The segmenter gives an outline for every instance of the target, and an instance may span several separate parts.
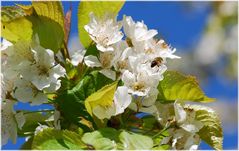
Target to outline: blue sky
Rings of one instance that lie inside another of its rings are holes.
[[[200,38],[202,34],[207,22],[208,15],[212,9],[207,5],[207,2],[202,2],[198,5],[202,6],[199,8],[190,8],[188,4],[190,2],[126,2],[126,3],[120,12],[117,18],[121,19],[124,14],[132,17],[134,20],[139,21],[144,20],[145,24],[150,28],[157,29],[160,36],[180,51],[191,50],[188,48],[193,48],[195,44]],[[206,86],[202,86],[206,94],[211,97],[217,98],[219,94],[223,94],[223,97],[227,98],[237,105],[237,93],[238,91],[237,82],[229,82],[219,76],[215,76],[210,78],[208,83]],[[237,131],[233,134],[229,134],[225,133],[224,145],[224,149],[233,149],[237,148]],[[73,15],[71,35],[72,37],[78,35],[77,26],[77,12],[78,2],[71,2],[73,6]],[[10,141],[6,146],[3,146],[3,149],[18,149],[24,141],[24,139],[20,138],[17,143],[13,145]],[[70,2],[62,2],[66,13],[70,5]],[[209,146],[204,143],[203,142],[200,149],[211,149]],[[24,108],[29,109],[30,105],[22,104],[16,108]],[[15,2],[2,2],[2,6],[9,5],[13,5]],[[20,2],[26,4],[29,2]]]

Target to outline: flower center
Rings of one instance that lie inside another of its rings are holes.
[[[144,89],[144,84],[143,83],[135,82],[133,85],[133,89],[135,90],[139,90],[143,92],[144,91],[143,87]]]
[[[49,76],[49,72],[47,67],[43,66],[38,66],[39,71],[39,75],[45,75]]]

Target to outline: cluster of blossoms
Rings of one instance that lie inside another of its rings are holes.
[[[9,138],[16,143],[17,134],[17,130],[22,128],[26,120],[23,111],[14,111],[14,106],[17,102],[30,103],[33,105],[39,105],[48,102],[49,94],[55,94],[54,102],[52,103],[56,109],[50,118],[44,121],[51,121],[53,127],[58,130],[65,129],[61,127],[61,119],[68,117],[58,103],[69,100],[61,99],[57,100],[61,95],[59,90],[63,85],[61,79],[64,79],[73,85],[84,80],[85,73],[89,68],[97,70],[107,78],[113,81],[110,85],[106,85],[95,93],[97,94],[99,98],[93,98],[93,106],[89,105],[91,112],[87,110],[87,103],[90,104],[88,100],[93,93],[79,101],[85,101],[85,107],[87,111],[90,115],[94,114],[93,118],[97,117],[100,122],[122,113],[128,108],[137,113],[141,112],[154,116],[159,125],[163,127],[170,134],[163,138],[160,145],[168,144],[173,149],[197,149],[200,142],[200,138],[198,134],[199,130],[204,126],[203,123],[197,120],[195,110],[185,105],[177,99],[174,103],[162,104],[157,100],[159,93],[158,87],[159,82],[163,80],[163,75],[167,68],[166,64],[168,59],[180,59],[174,53],[176,49],[167,44],[164,40],[155,38],[158,33],[157,30],[150,29],[142,22],[135,22],[130,16],[124,16],[122,21],[118,21],[108,14],[103,17],[97,17],[92,13],[90,13],[90,22],[84,27],[93,41],[91,45],[95,51],[93,55],[86,53],[91,47],[86,50],[69,52],[69,57],[64,56],[64,53],[60,52],[56,53],[51,50],[41,46],[37,34],[33,36],[32,42],[20,40],[13,44],[3,39],[1,47],[1,54],[2,58],[1,67],[4,72],[1,73],[1,83],[2,91],[1,95],[2,103],[2,145],[6,144]],[[69,78],[67,65],[77,70],[76,76],[79,79]],[[112,86],[115,88],[110,95],[97,93],[102,91]],[[49,126],[40,124],[35,129],[34,135],[35,135]],[[103,100],[97,101],[102,94],[109,102]],[[82,73],[78,73],[78,68],[81,68]],[[62,91],[69,91],[64,86]],[[69,124],[71,128],[75,126]],[[83,92],[79,91],[78,94]]]
[[[203,124],[195,119],[195,111],[188,109],[182,107],[180,103],[174,102],[174,115],[164,115],[170,113],[166,108],[171,108],[166,105],[159,104],[156,100],[159,92],[157,88],[159,81],[163,80],[163,73],[167,70],[166,59],[176,59],[181,58],[173,54],[176,50],[171,47],[161,39],[159,40],[154,37],[159,33],[156,30],[150,29],[142,22],[134,22],[130,16],[124,16],[123,20],[119,22],[111,17],[107,16],[103,18],[98,18],[92,14],[89,15],[91,19],[89,24],[85,25],[85,29],[91,38],[96,44],[96,46],[99,51],[99,55],[95,56],[91,55],[85,56],[84,61],[87,66],[92,67],[100,67],[100,72],[112,80],[121,79],[124,85],[119,87],[118,88],[115,94],[113,106],[107,107],[98,106],[93,109],[93,113],[100,119],[109,118],[112,116],[122,113],[128,107],[138,112],[143,112],[155,115],[158,120],[161,124],[166,126],[169,125],[168,121],[170,121],[176,125],[175,127],[169,129],[170,136],[164,138],[161,144],[171,143],[172,148],[177,149],[197,149],[200,139],[197,133],[203,126]],[[121,29],[122,25],[125,34],[125,38]]]
[[[17,135],[17,124],[20,129],[26,121],[22,112],[16,113],[13,109],[14,105],[17,101],[24,102],[29,102],[33,105],[39,105],[44,103],[48,101],[47,94],[56,92],[60,88],[61,84],[59,78],[64,76],[66,71],[60,64],[56,63],[54,57],[54,53],[52,50],[43,48],[39,43],[38,37],[36,36],[33,42],[20,41],[14,44],[11,43],[5,40],[3,40],[1,48],[2,60],[1,67],[4,72],[1,73],[1,99],[4,101],[2,105],[2,123],[3,121],[2,130],[2,144],[7,143],[8,138],[11,138],[15,143]]]
[[[99,51],[99,55],[95,56],[91,55],[85,56],[84,61],[87,66],[92,67],[99,67],[101,68],[100,72],[112,80],[121,79],[124,84],[121,88],[123,90],[122,95],[128,99],[124,99],[125,104],[124,108],[129,106],[132,110],[153,113],[157,111],[157,109],[154,104],[158,95],[157,85],[163,78],[163,73],[167,70],[166,63],[166,58],[174,59],[179,57],[173,54],[177,49],[173,49],[162,40],[158,40],[154,38],[158,32],[155,30],[149,30],[143,22],[134,22],[130,16],[124,16],[123,21],[119,22],[108,16],[100,19],[91,14],[90,15],[91,20],[89,24],[85,25],[85,29],[91,38],[96,44],[96,46]],[[121,30],[122,25],[124,29],[125,38]],[[122,103],[117,103],[115,99],[115,104],[121,107]]]

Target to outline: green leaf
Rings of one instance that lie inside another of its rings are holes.
[[[63,92],[57,97],[56,101],[58,104],[60,109],[63,114],[65,122],[64,123],[68,124],[73,123],[79,125],[80,117],[83,117],[88,120],[92,120],[85,108],[84,102],[86,98],[104,86],[112,82],[113,81],[109,79],[97,71],[95,71],[85,76],[76,86],[69,90],[67,90]],[[68,127],[66,124],[66,128]]]
[[[120,130],[118,131],[112,128],[103,128],[105,129],[100,129],[96,131],[88,133],[85,133],[82,138],[82,141],[85,143],[94,147],[94,149],[100,150],[119,149],[127,150],[140,149],[151,149],[153,146],[153,141],[150,137],[134,133],[125,131],[126,130]]]
[[[46,17],[42,16],[30,16],[29,18],[32,22],[33,23],[33,27],[34,35],[37,34],[39,38],[40,44],[45,48],[53,50],[55,52],[57,52],[61,47],[63,43],[64,37],[64,31],[62,27],[56,22]]]
[[[90,44],[92,40],[90,38],[87,32],[85,31],[84,26],[89,23],[89,13],[92,12],[98,17],[103,17],[107,11],[107,13],[110,13],[114,15],[115,17],[123,6],[124,5],[124,1],[81,1],[79,5],[78,12],[78,28],[80,40],[84,47],[87,48]]]
[[[64,24],[64,18],[63,9],[62,5],[60,1],[33,1],[32,3],[32,7],[33,7],[35,11],[38,16],[43,16],[48,18],[54,21],[59,24],[62,28],[63,30]]]
[[[20,128],[18,131],[18,136],[22,136],[24,137],[34,134],[36,127],[39,126],[39,123],[44,125],[45,123],[46,125],[46,121],[52,114],[50,113],[44,114],[37,112],[32,112],[34,113],[30,113],[24,114],[24,118],[25,116],[26,121],[23,126],[21,130]]]
[[[215,100],[212,98],[208,98],[204,93],[200,87],[195,77],[191,76],[186,76],[178,72],[174,71],[166,71],[164,74],[164,78],[163,80],[159,82],[158,88],[159,92],[158,99],[163,102],[165,101],[184,100],[200,102],[211,102]]]
[[[1,21],[1,37],[2,37],[12,42],[16,42],[20,40],[29,41],[31,41],[33,31],[32,28],[32,24],[29,20],[24,17],[20,17],[10,21],[11,22],[7,22]]]
[[[93,114],[92,112],[94,107],[98,106],[99,105],[103,107],[112,106],[113,102],[114,93],[115,93],[117,87],[118,81],[117,81],[113,83],[105,86],[96,92],[92,94],[88,97],[87,98],[85,101],[85,106],[88,113],[92,116],[93,116]]]
[[[135,150],[139,149],[144,150],[151,149],[153,146],[153,141],[150,137],[134,133],[130,132],[128,132],[124,131],[120,133],[119,138],[123,145],[125,150]]]
[[[22,17],[26,15],[24,11],[18,7],[16,6],[2,6],[1,9],[1,21],[4,22],[9,22],[15,19]]]
[[[194,109],[196,112],[196,120],[201,121],[204,125],[203,127],[198,133],[201,139],[211,146],[212,147],[217,150],[222,150],[223,138],[223,134],[220,120],[218,116],[215,112],[215,111],[208,107],[203,106],[199,105],[187,105],[184,107]]]
[[[32,149],[37,150],[65,150],[69,149],[78,150],[86,149],[87,147],[81,140],[81,136],[74,132],[66,130],[58,130],[50,128],[46,129],[41,132],[40,132],[35,136],[34,136],[32,144]]]
[[[92,132],[83,134],[82,141],[85,143],[94,147],[94,149],[99,150],[109,150],[116,149],[116,142],[120,142],[119,141],[118,137],[119,133],[118,131],[112,128],[105,128]]]

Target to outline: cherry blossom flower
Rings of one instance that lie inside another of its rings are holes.
[[[113,49],[112,45],[120,41],[123,37],[123,35],[121,31],[120,32],[121,27],[120,23],[115,20],[117,19],[111,19],[113,18],[108,15],[107,15],[103,18],[98,18],[92,13],[90,13],[90,22],[89,24],[84,26],[85,30],[88,32],[90,37],[96,44],[97,49],[103,52],[110,51],[114,51],[114,47]]]

